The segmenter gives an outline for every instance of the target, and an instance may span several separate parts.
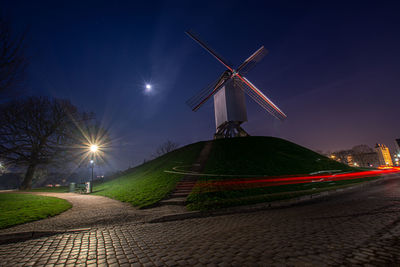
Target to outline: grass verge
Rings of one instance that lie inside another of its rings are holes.
[[[269,202],[288,199],[317,193],[346,187],[359,183],[377,179],[380,177],[368,177],[370,178],[365,178],[349,180],[312,183],[302,184],[288,185],[254,188],[250,188],[239,190],[232,190],[209,192],[199,193],[195,191],[190,194],[187,200],[188,202],[187,208],[190,210],[211,210],[235,206],[254,204],[264,202]]]
[[[43,187],[35,188],[28,190],[24,190],[24,192],[45,192],[62,193],[67,193],[69,189],[67,186],[61,186],[59,187]]]
[[[0,193],[0,229],[7,228],[16,225],[42,219],[62,213],[73,206],[67,201],[59,198],[27,194],[7,193]]]

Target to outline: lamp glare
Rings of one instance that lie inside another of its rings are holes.
[[[98,146],[96,145],[91,145],[90,149],[92,153],[93,152],[96,152],[98,150]]]

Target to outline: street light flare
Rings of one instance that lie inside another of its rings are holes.
[[[98,146],[94,144],[90,146],[90,148],[91,152],[97,152],[98,148]]]

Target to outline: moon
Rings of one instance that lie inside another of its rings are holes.
[[[149,96],[154,94],[154,92],[153,85],[149,83],[145,83],[144,88],[144,93],[145,95],[149,95]]]

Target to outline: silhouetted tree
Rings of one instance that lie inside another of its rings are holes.
[[[93,123],[93,114],[81,113],[68,100],[54,99],[43,97],[31,97],[26,99],[16,100],[6,103],[0,105],[0,156],[6,163],[27,168],[25,174],[24,179],[21,185],[20,189],[30,189],[35,171],[38,166],[53,163],[61,160],[65,161],[72,161],[77,155],[77,151],[87,136],[82,132],[83,126]]]
[[[378,165],[378,157],[376,152],[371,148],[367,145],[362,144],[364,145],[358,145],[353,147],[352,149],[333,152],[333,155],[335,155],[337,160],[338,160],[343,163],[347,164],[351,163],[355,163],[359,166],[365,167],[369,167],[371,164],[374,165]],[[350,157],[351,158],[351,162],[349,162]]]
[[[374,150],[367,145],[363,144],[361,145],[359,145],[355,146],[351,149],[353,154],[360,154],[367,153],[371,153],[375,152]]]
[[[0,95],[3,99],[7,96],[9,96],[17,89],[21,86],[25,78],[26,69],[28,64],[28,60],[24,53],[25,39],[26,34],[25,33],[18,35],[12,32],[10,25],[4,19],[0,18]]]
[[[339,150],[341,151],[337,151],[332,153],[336,158],[339,161],[345,164],[348,164],[348,156],[351,156],[351,150]]]
[[[378,154],[371,148],[367,145],[357,145],[352,148],[352,153],[354,161],[360,166],[365,167],[370,167],[370,165],[379,165],[379,161]]]
[[[172,151],[177,149],[179,146],[178,144],[169,140],[167,140],[167,141],[159,146],[156,151],[153,157],[156,158]]]
[[[0,175],[4,174],[5,172],[6,174],[7,169],[5,165],[4,166],[4,162],[0,161]]]

